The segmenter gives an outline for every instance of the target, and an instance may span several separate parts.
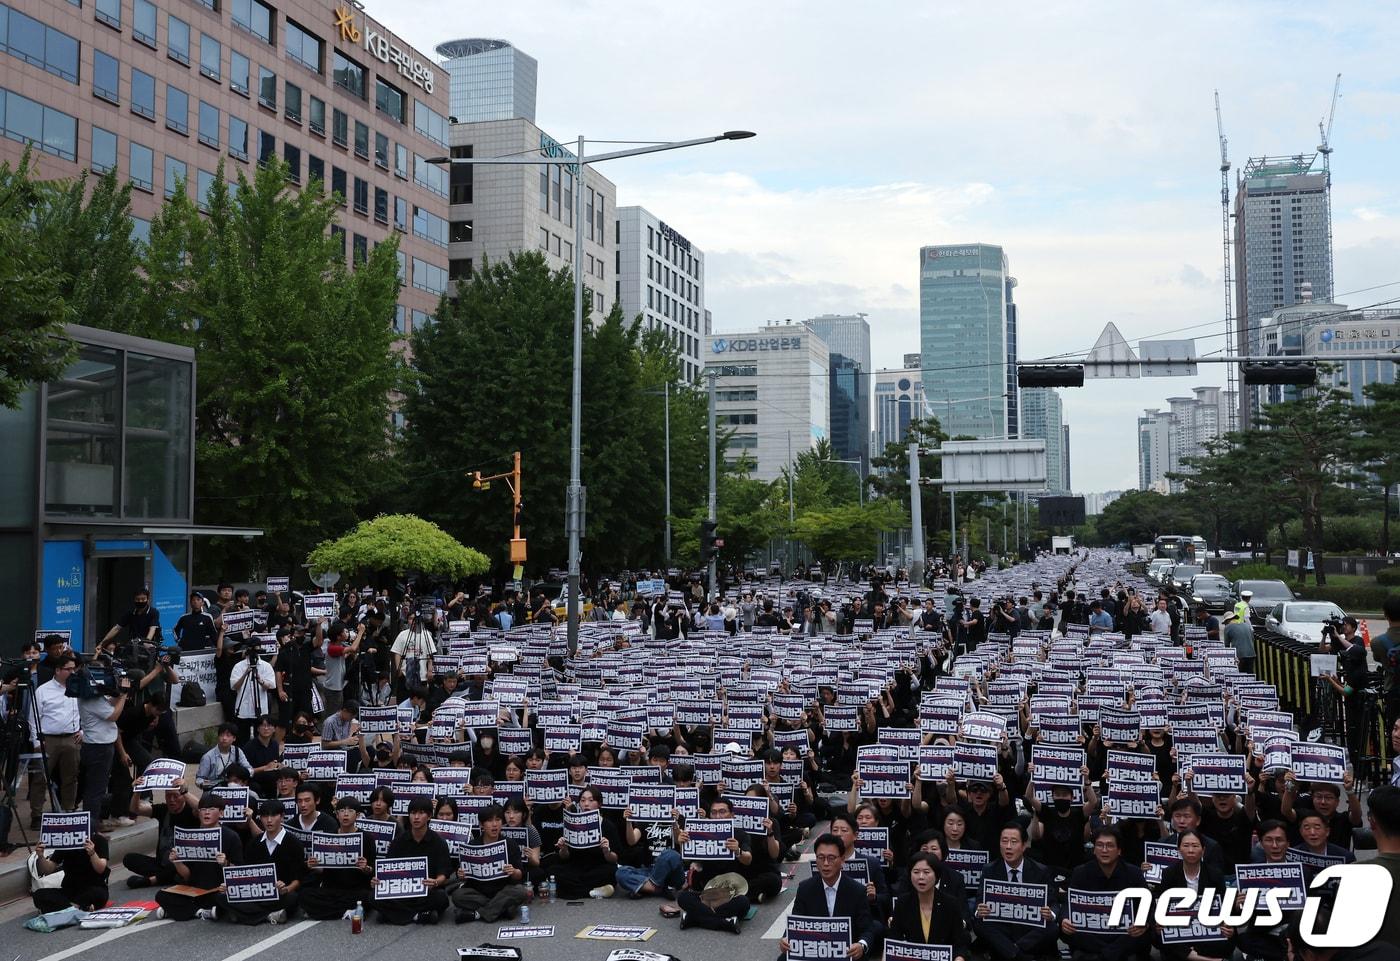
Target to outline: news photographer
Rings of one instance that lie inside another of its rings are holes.
[[[131,680],[120,665],[105,655],[100,655],[71,676],[67,694],[77,699],[81,734],[80,757],[83,775],[83,807],[90,812],[94,825],[101,819],[111,777],[119,735],[118,723],[131,692]],[[104,829],[115,825],[104,822]],[[125,811],[115,813],[125,816]]]
[[[244,644],[238,653],[238,659],[231,669],[229,679],[240,742],[249,740],[256,721],[269,713],[277,686],[277,678],[271,664],[262,658],[257,641]]]
[[[1327,682],[1342,698],[1348,755],[1355,768],[1363,751],[1364,731],[1363,699],[1371,679],[1367,653],[1358,636],[1359,621],[1349,616],[1324,625],[1322,632],[1322,650],[1336,654],[1339,675],[1325,675]]]

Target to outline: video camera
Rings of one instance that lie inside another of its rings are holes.
[[[139,670],[126,668],[122,663],[103,654],[98,654],[85,661],[70,677],[65,693],[69,697],[85,699],[107,696],[116,696],[131,689],[135,681],[139,680]]]
[[[1336,640],[1338,636],[1342,631],[1344,618],[1333,614],[1322,627],[1321,636],[1324,641]]]

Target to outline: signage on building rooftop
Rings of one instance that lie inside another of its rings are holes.
[[[717,354],[724,353],[756,352],[760,351],[802,349],[802,336],[775,336],[773,337],[743,338],[716,338],[711,345],[712,351]]]
[[[394,65],[398,73],[428,93],[432,93],[434,88],[434,74],[430,68],[410,52],[368,24],[363,32],[356,23],[354,10],[348,5],[341,5],[335,9],[335,24],[342,42],[352,44],[362,44],[364,49],[381,62]]]

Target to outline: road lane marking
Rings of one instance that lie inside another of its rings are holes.
[[[172,919],[157,919],[159,920],[140,921],[126,927],[110,929],[86,941],[46,956],[38,961],[59,961],[101,946],[128,935],[173,923]]]
[[[246,961],[267,949],[291,938],[316,925],[319,921],[308,919],[286,927],[278,932],[227,957],[222,961]]]

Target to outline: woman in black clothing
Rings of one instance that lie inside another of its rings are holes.
[[[599,847],[580,849],[570,848],[562,834],[557,843],[558,859],[555,870],[559,898],[566,900],[591,896],[596,890],[600,897],[610,896],[618,858],[622,845],[617,829],[607,817],[600,818],[602,838]],[[601,791],[589,785],[580,794],[576,805],[580,811],[600,811],[603,799]],[[606,895],[599,889],[608,890]]]
[[[932,855],[921,852],[910,857],[909,882],[912,894],[898,899],[889,922],[888,938],[922,944],[946,944],[952,946],[954,961],[964,961],[970,952],[962,914],[947,896],[940,893],[937,883],[939,871]]]
[[[50,857],[40,842],[33,845],[38,872],[42,877],[62,870],[64,877],[58,888],[39,888],[33,891],[32,899],[37,909],[44,913],[61,910],[71,906],[87,911],[97,910],[106,906],[109,897],[108,880],[110,874],[107,837],[95,833],[85,841],[83,848],[54,852]]]
[[[1159,892],[1174,888],[1190,887],[1200,895],[1212,891],[1217,894],[1224,890],[1225,884],[1222,872],[1204,861],[1204,838],[1198,831],[1189,829],[1180,833],[1177,844],[1183,860],[1165,868],[1158,888]],[[1230,956],[1233,947],[1228,940],[1164,943],[1159,940],[1159,948],[1164,961],[1213,961]],[[1189,913],[1195,914],[1195,904]]]

